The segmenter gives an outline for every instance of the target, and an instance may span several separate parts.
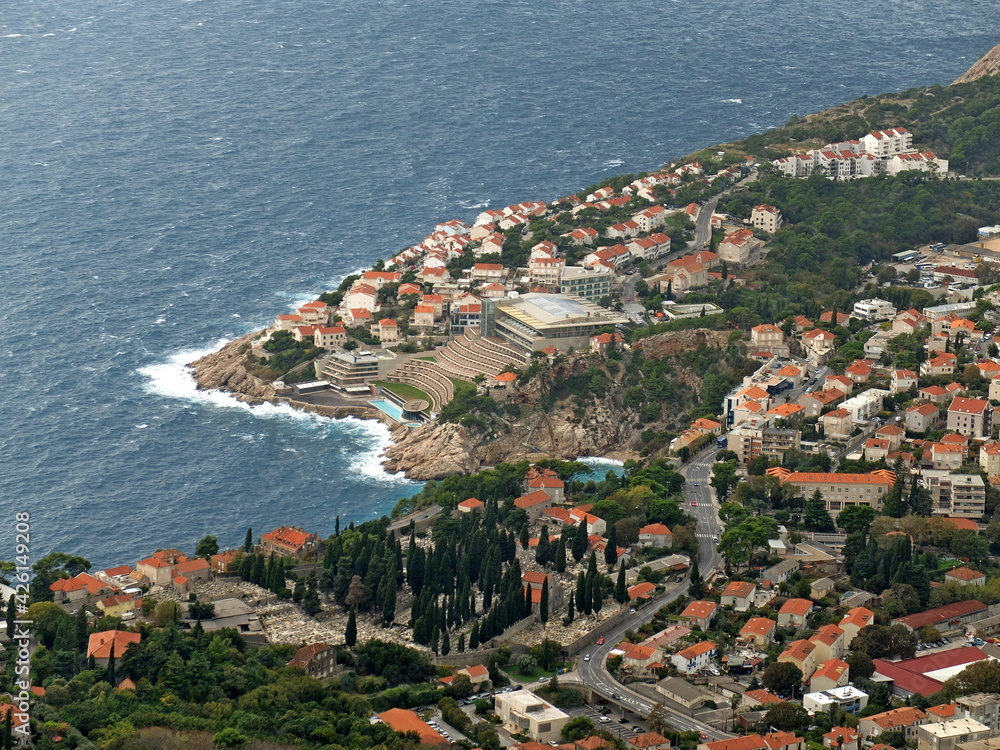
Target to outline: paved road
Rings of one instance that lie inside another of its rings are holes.
[[[682,583],[671,587],[640,608],[617,628],[605,636],[605,644],[593,646],[589,661],[579,660],[575,673],[569,673],[568,678],[576,676],[592,690],[627,711],[646,717],[654,705],[644,696],[617,682],[606,669],[605,661],[610,651],[621,642],[627,630],[635,630],[650,618],[657,609],[687,594],[688,583],[686,579]],[[684,494],[688,512],[697,519],[696,537],[699,545],[698,561],[703,577],[707,577],[722,564],[714,537],[722,533],[715,497],[709,482],[711,467],[719,449],[712,447],[697,456],[681,469],[687,478]],[[713,740],[734,736],[716,729],[666,705],[664,709],[672,726],[682,731],[698,731]],[[696,502],[698,507],[691,507],[690,502]]]

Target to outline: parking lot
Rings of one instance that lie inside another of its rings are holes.
[[[614,705],[589,704],[581,707],[569,709],[565,712],[573,718],[584,716],[591,719],[596,725],[614,733],[625,741],[647,731],[644,718],[628,710],[624,710]]]

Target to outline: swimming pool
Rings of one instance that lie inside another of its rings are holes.
[[[404,422],[403,413],[401,407],[392,402],[385,399],[377,399],[369,401],[369,403],[381,411],[387,414],[398,422]]]

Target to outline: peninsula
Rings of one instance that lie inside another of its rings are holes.
[[[902,309],[916,309],[970,295],[980,283],[928,288],[929,275],[900,262],[913,247],[949,246],[934,264],[951,267],[989,255],[971,249],[998,220],[995,183],[969,178],[1000,173],[998,91],[993,50],[957,83],[856,100],[742,141],[710,147],[652,172],[619,176],[553,201],[528,201],[441,223],[418,244],[408,247],[259,331],[191,364],[199,387],[222,389],[247,402],[281,402],[333,417],[378,418],[391,426],[394,445],[386,452],[386,468],[416,479],[439,478],[513,460],[598,455],[624,460],[675,453],[699,419],[716,422],[723,414],[723,398],[772,355],[797,355],[800,373],[808,382],[816,367],[849,366],[845,351],[861,354],[865,333],[847,328],[814,335],[832,310],[849,317],[854,303],[882,294]],[[764,323],[805,338],[774,345],[756,331]],[[943,275],[989,282],[993,264]],[[809,360],[809,343],[818,337],[827,348]]]

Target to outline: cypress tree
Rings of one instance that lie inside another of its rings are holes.
[[[595,614],[601,611],[603,604],[603,595],[602,576],[595,574],[591,579],[591,605],[592,609]]]
[[[519,540],[523,549],[527,550],[529,546],[529,539],[528,526],[526,525],[520,529],[519,536]]]
[[[349,612],[349,616],[345,632],[345,642],[348,648],[353,648],[357,641],[357,619],[356,607],[352,607]]]
[[[262,555],[254,555],[251,574],[251,582],[259,586],[264,587],[265,585],[265,563]]]
[[[78,610],[75,617],[77,650],[85,651],[88,644],[88,626],[86,609],[81,606]]]
[[[541,594],[539,609],[539,616],[544,626],[548,621],[549,609],[549,588],[548,579],[546,578],[543,583]]]
[[[472,650],[476,650],[479,646],[480,630],[479,621],[475,621],[472,626],[469,637],[469,648]]]
[[[12,750],[13,744],[13,726],[12,713],[13,709],[8,709],[5,714],[4,719],[2,737],[4,750]]]
[[[394,571],[392,578],[387,580],[387,585],[385,585],[385,591],[382,603],[382,616],[383,622],[386,627],[390,626],[395,618],[397,601],[397,591],[394,585]]]
[[[610,566],[614,566],[618,559],[617,548],[618,544],[617,543],[618,536],[615,524],[612,524],[608,534],[608,539],[605,551],[605,562]]]
[[[243,549],[246,554],[250,554],[253,549],[253,544],[252,527],[248,527],[247,530],[243,547]]]
[[[619,569],[615,590],[615,599],[619,604],[623,605],[628,601],[628,597],[626,585],[625,568],[623,564]]]
[[[566,569],[566,552],[565,539],[564,535],[560,535],[555,554],[555,569],[557,573],[563,573]]]
[[[518,614],[519,614],[518,620],[528,616],[532,611],[532,590],[530,586],[526,586],[524,590],[523,606]]]
[[[116,670],[116,664],[114,642],[112,642],[108,666],[106,672],[107,680],[113,687],[117,687]]]
[[[588,541],[587,536],[587,526],[585,521],[580,521],[577,526],[572,543],[571,552],[576,563],[580,563],[585,555]]]
[[[576,586],[575,596],[576,600],[576,610],[585,614],[589,614],[589,608],[587,602],[586,590],[584,574],[581,572],[578,576]]]
[[[570,624],[575,620],[574,604],[574,595],[567,596],[568,601],[567,620]]]
[[[338,514],[335,519],[335,535],[339,537],[340,531],[340,518],[339,514]]]
[[[448,631],[444,630],[442,633],[441,654],[442,656],[446,656],[449,654],[451,649],[450,644],[450,637]]]
[[[460,634],[459,639],[457,646],[459,653],[464,653],[466,649],[466,636],[464,632]]]
[[[688,592],[691,597],[695,599],[700,599],[704,594],[704,581],[700,573],[700,569],[697,556],[694,556],[692,561]]]

